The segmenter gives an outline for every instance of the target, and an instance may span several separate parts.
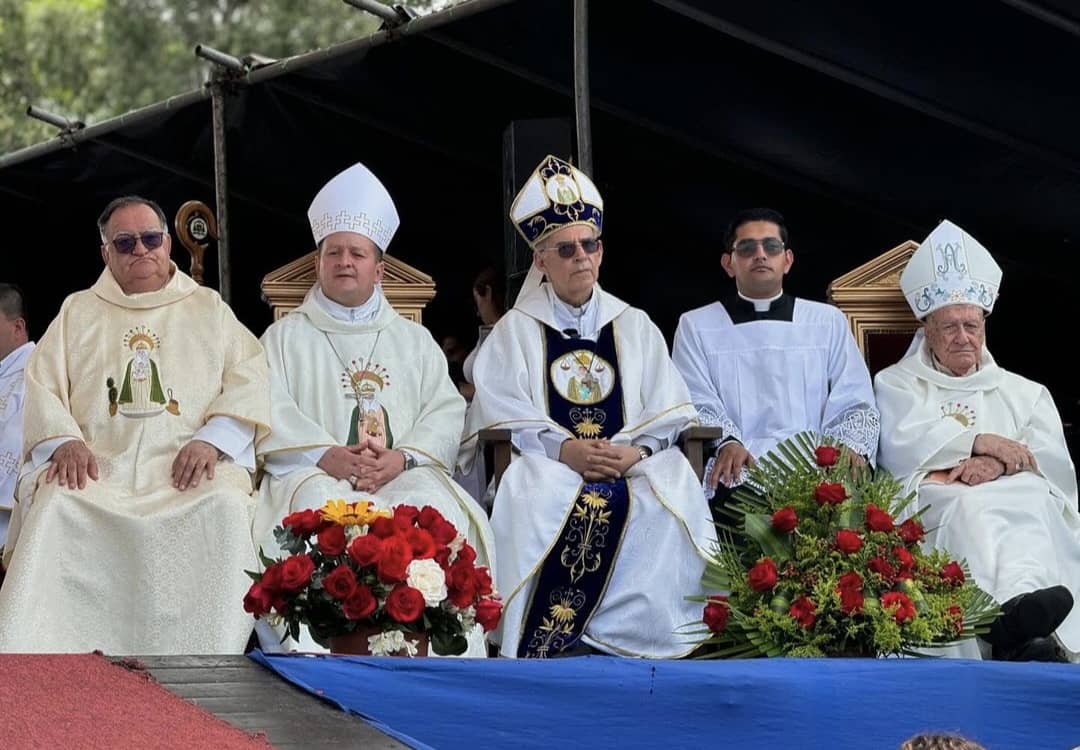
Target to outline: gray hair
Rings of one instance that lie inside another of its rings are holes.
[[[0,282],[0,314],[2,314],[9,320],[20,318],[27,320],[25,299],[22,291],[18,286],[13,284]]]
[[[97,226],[103,242],[107,241],[106,232],[107,225],[111,217],[117,210],[133,205],[143,205],[153,209],[159,221],[162,230],[167,231],[168,220],[161,207],[154,201],[135,195],[129,195],[113,199],[105,208],[97,220]]]

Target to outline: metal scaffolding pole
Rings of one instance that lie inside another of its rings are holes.
[[[226,305],[231,304],[231,264],[230,260],[227,199],[226,137],[225,126],[225,110],[226,82],[216,70],[209,85],[211,93],[213,129],[216,216],[218,227],[218,237],[217,252],[219,292]]]
[[[588,45],[588,0],[574,0],[573,47],[575,123],[576,144],[578,167],[589,176],[593,176],[589,72]]]

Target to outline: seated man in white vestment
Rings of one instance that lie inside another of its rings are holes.
[[[1080,650],[1080,615],[1070,609],[1080,586],[1080,522],[1075,469],[1066,445],[1061,419],[1046,388],[998,366],[985,345],[985,320],[997,298],[1002,272],[986,249],[962,229],[946,220],[931,233],[911,258],[901,277],[901,287],[914,313],[924,324],[904,359],[876,375],[875,388],[882,421],[879,463],[903,481],[906,492],[918,491],[918,506],[930,505],[921,521],[928,530],[927,544],[948,550],[956,559],[965,558],[978,585],[1003,603],[1003,612],[985,638],[995,659],[1064,661],[1061,644],[1074,653]]]
[[[400,504],[436,507],[476,549],[480,564],[493,565],[494,544],[486,514],[467,492],[451,480],[464,423],[465,401],[449,377],[445,356],[427,329],[400,316],[386,299],[379,285],[384,271],[383,255],[400,223],[395,206],[384,186],[363,164],[356,164],[333,178],[316,196],[307,212],[318,249],[317,282],[298,308],[268,328],[262,338],[270,365],[273,436],[261,445],[268,474],[261,486],[262,499],[255,527],[256,542],[272,557],[282,554],[272,531],[291,512],[322,507],[328,499],[371,500],[385,509]],[[468,655],[486,656],[481,630],[471,636]],[[305,635],[301,646],[310,651],[319,647]],[[268,634],[260,624],[260,638],[269,647]]]
[[[466,467],[475,455],[479,429],[504,427],[511,430],[517,455],[503,475],[495,496],[492,520],[498,552],[497,577],[506,604],[497,634],[503,656],[542,657],[592,650],[619,655],[667,658],[689,654],[694,645],[676,629],[700,620],[700,606],[684,597],[701,592],[702,551],[714,536],[705,498],[692,468],[674,444],[680,432],[696,420],[685,385],[670,360],[664,338],[646,314],[602,290],[596,281],[603,256],[601,195],[588,177],[567,163],[549,155],[517,194],[510,218],[534,250],[533,265],[515,306],[500,319],[476,356],[473,373],[476,388],[461,460]]]
[[[835,307],[785,294],[782,283],[794,260],[785,222],[780,213],[764,207],[739,212],[726,228],[721,266],[735,281],[736,290],[715,302],[682,315],[673,344],[673,360],[685,379],[703,425],[720,427],[723,432],[705,472],[706,491],[715,494],[714,508],[724,505],[732,487],[741,481],[744,468],[773,449],[780,442],[800,432],[809,431],[836,439],[859,462],[875,459],[880,424],[869,373],[843,313]]]
[[[0,283],[0,549],[4,545],[13,504],[16,481],[22,461],[22,429],[25,365],[36,344],[29,340],[24,296],[19,288],[12,284]]]
[[[115,654],[184,654],[243,653],[254,624],[241,605],[249,583],[243,571],[257,564],[250,533],[255,444],[269,432],[269,389],[264,350],[215,291],[199,286],[170,261],[171,242],[161,208],[144,198],[126,197],[109,203],[98,222],[104,271],[92,288],[69,295],[31,356],[25,374],[24,463],[4,559],[8,574],[0,593],[0,652],[82,652],[98,649]]]

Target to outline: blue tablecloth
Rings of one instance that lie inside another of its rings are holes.
[[[738,661],[653,661],[590,656],[547,660],[373,658],[369,657],[270,655],[255,652],[251,657],[297,685],[355,713],[413,748],[496,748],[562,750],[573,748],[794,748],[800,750],[880,750],[898,747],[904,739],[922,731],[949,731],[979,741],[990,750],[1071,750],[1080,745],[1080,665],[917,659],[769,659]]]

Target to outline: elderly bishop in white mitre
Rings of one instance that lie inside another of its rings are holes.
[[[316,196],[307,212],[317,249],[317,282],[299,307],[268,328],[262,338],[271,371],[273,436],[261,446],[267,472],[255,528],[256,540],[271,557],[281,553],[272,531],[289,512],[322,507],[329,499],[370,500],[384,509],[402,504],[435,507],[476,550],[478,563],[494,566],[494,545],[487,516],[473,498],[450,478],[463,428],[466,403],[450,380],[446,358],[427,329],[398,315],[379,286],[384,272],[383,257],[400,223],[390,193],[364,164],[356,164],[331,179]],[[482,632],[478,627],[470,634],[468,656],[486,656]],[[305,632],[300,646],[308,651],[320,648]],[[259,625],[265,646],[267,632]]]
[[[476,357],[473,373],[476,389],[461,458],[466,468],[477,450],[477,432],[485,428],[510,428],[518,455],[503,475],[495,497],[492,518],[498,552],[497,577],[506,601],[498,635],[503,656],[542,657],[592,650],[618,655],[666,658],[688,654],[695,645],[678,629],[701,619],[701,606],[685,599],[701,590],[702,554],[714,532],[701,484],[675,444],[679,433],[697,420],[687,387],[669,357],[665,340],[646,314],[600,288],[596,281],[604,250],[600,239],[603,205],[598,189],[582,171],[551,155],[540,164],[518,194],[511,208],[511,219],[534,250],[532,270],[514,307],[498,322]]]
[[[901,275],[901,287],[913,311],[924,324],[904,359],[876,375],[875,390],[882,422],[879,463],[902,480],[906,492],[918,491],[918,506],[930,505],[921,520],[929,531],[927,542],[967,561],[976,583],[1003,604],[1003,612],[986,636],[993,658],[1013,660],[1064,660],[1062,644],[1071,652],[1080,651],[1080,615],[1072,607],[1073,595],[1080,593],[1080,522],[1075,469],[1066,445],[1061,419],[1046,387],[999,367],[985,345],[985,321],[997,300],[1002,272],[987,250],[966,231],[945,220],[922,243]],[[976,656],[974,641],[965,655]]]

